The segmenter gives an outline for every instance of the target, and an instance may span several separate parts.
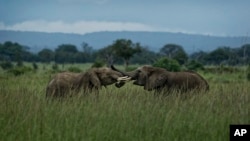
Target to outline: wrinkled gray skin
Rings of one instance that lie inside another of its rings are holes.
[[[149,91],[154,90],[160,92],[163,90],[167,92],[174,90],[182,92],[184,92],[192,90],[205,90],[205,91],[209,89],[209,86],[206,80],[201,76],[197,73],[192,71],[176,72],[170,72],[165,69],[156,67],[148,66],[143,66],[133,71],[129,72],[124,72],[117,69],[113,66],[110,67],[114,70],[120,72],[124,75],[131,77],[132,80],[136,80],[132,83],[140,86],[144,86],[144,89]]]
[[[56,74],[48,84],[46,90],[46,97],[61,97],[70,96],[70,92],[71,93],[73,94],[78,92],[82,89],[86,94],[86,92],[90,92],[94,90],[98,90],[103,86],[112,85],[110,84],[116,83],[118,78],[124,76],[122,73],[113,70],[109,68],[93,68],[83,73],[64,72]],[[125,83],[126,82],[121,82],[116,84],[116,87],[120,87],[124,85]]]

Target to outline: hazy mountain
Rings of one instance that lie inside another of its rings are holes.
[[[50,33],[36,32],[31,32],[9,31],[0,31],[0,43],[7,41],[17,42],[23,45],[30,47],[30,51],[37,52],[46,47],[47,48],[55,49],[58,45],[65,44],[73,44],[77,46],[80,51],[82,42],[86,42],[95,49],[99,49],[106,46],[111,44],[117,39],[123,38],[130,39],[134,42],[140,42],[142,46],[147,46],[150,50],[157,51],[166,44],[171,43],[178,44],[182,46],[189,53],[201,50],[206,51],[210,51],[220,46],[240,47],[242,45],[246,43],[246,37],[221,37],[211,36],[179,33],[161,32],[99,32],[91,33],[83,35],[79,34]]]

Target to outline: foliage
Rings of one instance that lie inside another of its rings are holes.
[[[219,64],[223,63],[224,60],[227,60],[231,57],[229,56],[233,56],[233,54],[231,54],[230,48],[226,47],[221,47],[215,50],[210,53],[209,54],[206,59],[207,59],[207,61],[211,64],[219,65]]]
[[[207,59],[206,61],[208,54],[208,53],[203,51],[200,51],[192,53],[189,57],[189,59],[198,61],[202,63],[203,64],[207,64]]]
[[[190,58],[193,59],[198,60],[204,64],[209,65],[218,65],[222,64],[227,65],[245,65],[249,63],[250,61],[250,44],[246,44],[241,47],[237,48],[233,48],[225,46],[219,47],[216,49],[208,53],[202,51],[196,52],[190,55]]]
[[[23,75],[24,74],[28,72],[31,72],[32,70],[32,68],[25,66],[18,66],[20,67],[15,67],[11,69],[10,68],[7,72],[14,75],[15,76]]]
[[[55,62],[52,66],[52,70],[56,71],[59,70],[58,64],[56,63]]]
[[[186,63],[185,62],[188,60],[188,56],[187,54],[184,50],[182,46],[174,44],[168,44],[164,45],[160,50],[160,53],[171,59],[174,59],[178,61],[178,63],[182,65]]]
[[[127,68],[129,64],[129,60],[133,57],[134,54],[141,52],[141,47],[139,43],[134,43],[130,40],[122,39],[117,39],[111,46],[114,51],[115,54],[120,57],[124,59],[125,67],[126,68]]]
[[[13,64],[9,61],[4,61],[0,63],[1,68],[5,70],[13,68]]]
[[[204,65],[229,65],[233,66],[242,65],[246,65],[250,63],[250,44],[244,44],[241,46],[233,48],[226,46],[221,46],[216,49],[209,52],[200,51],[192,53],[189,57],[183,48],[183,47],[177,44],[167,44],[162,47],[159,52],[150,51],[149,49],[140,45],[140,43],[135,43],[128,39],[117,39],[111,44],[101,49],[95,50],[87,43],[83,42],[81,45],[82,49],[78,50],[77,46],[70,44],[63,44],[59,45],[54,51],[48,48],[43,49],[37,53],[29,52],[29,47],[20,44],[15,42],[7,41],[4,44],[0,43],[0,61],[7,61],[16,62],[21,65],[23,61],[24,62],[43,62],[50,63],[48,62],[65,63],[84,63],[93,62],[97,59],[100,59],[106,62],[108,66],[115,63],[120,64],[124,62],[126,68],[130,63],[137,64],[151,64],[163,56],[173,59],[177,60],[180,65],[185,65],[188,60],[194,60],[198,61]]]
[[[247,80],[250,81],[250,63],[247,68],[247,72],[246,70],[247,76]]]
[[[164,58],[161,58],[154,63],[153,66],[155,67],[159,67],[167,69],[169,71],[179,71],[181,70],[181,66],[180,65],[176,60],[167,58],[166,57],[162,57]]]
[[[38,57],[34,54],[28,51],[29,49],[30,48],[23,45],[18,44],[20,43],[15,43],[8,41],[3,44],[0,44],[0,60],[9,61],[15,61],[20,63],[21,62],[26,61],[30,62],[34,61],[38,61]]]
[[[128,67],[127,67],[125,71],[133,71],[137,69],[139,67],[134,66],[130,66]]]
[[[55,52],[64,52],[73,53],[77,53],[78,51],[76,46],[71,44],[61,44],[63,45],[59,45],[57,49],[56,48]]]
[[[71,67],[68,68],[68,71],[78,73],[82,72],[82,70],[80,68],[71,66]]]
[[[115,60],[117,60],[117,56],[115,56],[114,49],[113,51],[112,46],[108,46],[106,47],[105,47],[96,52],[96,56],[97,56],[101,59],[105,61],[107,66],[110,66],[115,63]]]
[[[60,63],[68,63],[66,62],[72,63],[76,62],[75,57],[78,52],[77,48],[76,47],[76,46],[69,44],[62,44],[64,45],[59,45],[57,49],[55,51],[55,62]]]
[[[102,61],[98,60],[96,60],[92,65],[91,67],[94,68],[99,68],[104,66],[104,63]]]
[[[192,60],[190,61],[186,64],[187,69],[190,70],[194,70],[195,71],[200,70],[204,70],[204,66],[200,63],[198,61]]]
[[[38,65],[34,62],[32,64],[34,70],[37,70],[38,69]]]
[[[236,73],[240,72],[239,68],[231,66],[227,66],[222,65],[218,66],[207,67],[203,70],[207,73],[207,72],[212,73],[218,73],[216,74],[228,73],[229,74]]]
[[[159,54],[149,50],[148,48],[144,47],[142,47],[141,50],[141,52],[137,53],[132,57],[130,61],[132,65],[133,64],[151,64],[156,61],[159,57]]]
[[[53,51],[49,49],[45,48],[43,49],[39,52],[38,51],[38,55],[41,61],[43,62],[47,62],[47,63],[53,60],[54,60],[55,55]]]
[[[243,63],[243,64],[247,65],[245,64],[250,64],[250,44],[244,44],[246,45],[242,45],[241,48],[239,48],[237,52],[239,54],[237,54],[242,61]]]

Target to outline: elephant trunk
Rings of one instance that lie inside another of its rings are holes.
[[[136,70],[134,71],[127,72],[119,70],[112,65],[111,64],[111,69],[115,71],[119,72],[125,76],[129,76],[132,80],[135,80],[137,76]]]

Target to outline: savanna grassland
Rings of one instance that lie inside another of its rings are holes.
[[[28,72],[18,77],[0,70],[0,141],[64,141],[82,140],[87,141],[155,141],[163,140],[176,141],[182,140],[189,141],[229,141],[229,124],[250,124],[249,110],[250,104],[249,100],[250,90],[250,82],[246,78],[245,68],[239,71],[228,73],[220,73],[200,72],[208,81],[210,85],[210,91],[206,92],[182,94],[174,93],[166,97],[161,95],[156,96],[151,92],[146,91],[141,87],[135,86],[130,82],[121,88],[117,88],[113,85],[101,89],[98,100],[94,95],[82,96],[78,96],[62,100],[55,100],[49,101],[45,99],[45,88],[52,74],[50,70],[50,66],[39,65],[38,70]],[[91,65],[77,66],[84,70]]]

